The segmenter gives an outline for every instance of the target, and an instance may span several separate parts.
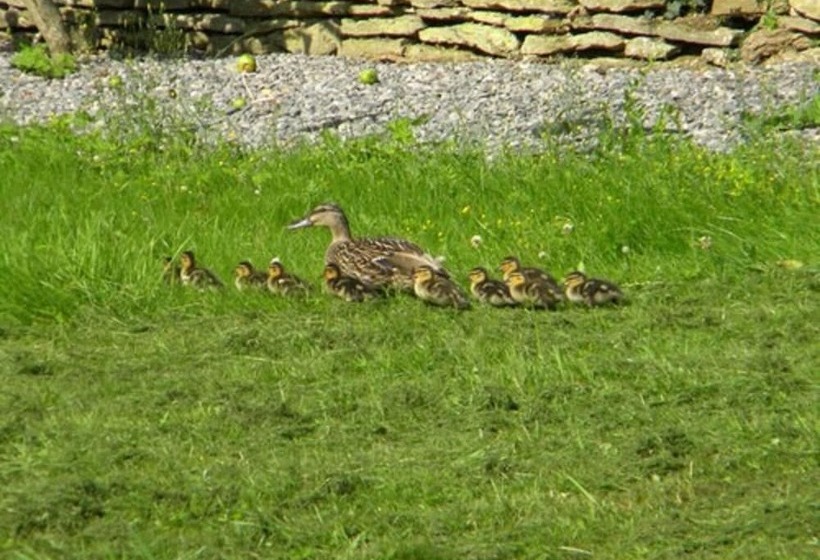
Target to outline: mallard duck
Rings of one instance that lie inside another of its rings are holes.
[[[327,292],[349,302],[359,302],[376,297],[383,293],[380,289],[367,285],[355,278],[342,275],[339,266],[333,263],[329,263],[324,267],[323,275],[325,286]]]
[[[352,238],[348,221],[342,209],[338,205],[328,203],[317,206],[304,217],[291,223],[287,228],[294,229],[315,226],[323,226],[330,229],[332,237],[331,242],[325,253],[325,264],[337,264],[342,275],[354,278],[369,286],[397,288],[403,290],[411,290],[413,285],[411,277],[413,270],[421,266],[429,266],[440,275],[449,276],[439,260],[435,259],[417,245],[407,240],[393,237],[365,238]]]
[[[212,271],[206,268],[198,266],[194,253],[191,251],[184,251],[180,257],[181,267],[179,276],[182,284],[199,288],[222,288],[224,285],[217,275]]]
[[[175,262],[171,256],[165,256],[162,260],[163,267],[162,278],[163,282],[167,284],[174,285],[180,283],[180,266]]]
[[[302,295],[307,294],[310,290],[310,285],[296,275],[287,272],[281,262],[275,257],[269,264],[267,278],[266,282],[268,290],[275,294],[286,295]]]
[[[265,288],[268,276],[264,271],[255,269],[251,261],[243,260],[234,268],[234,283],[237,289],[241,291],[251,288]]]
[[[565,293],[568,300],[574,303],[584,303],[590,307],[603,305],[611,303],[614,304],[620,303],[623,299],[623,293],[617,285],[607,280],[593,278],[589,278],[583,273],[579,271],[573,271],[566,276],[564,280]]]
[[[523,273],[518,270],[509,274],[506,281],[513,299],[524,306],[539,309],[544,309],[555,310],[557,303],[556,299],[543,282],[536,280],[528,280]]]
[[[546,289],[552,296],[555,301],[562,301],[564,296],[563,291],[552,275],[541,269],[533,267],[522,267],[518,258],[514,256],[508,256],[503,259],[499,266],[499,270],[502,271],[505,283],[513,272],[520,272],[529,284],[537,282],[543,284]]]
[[[470,304],[466,296],[458,286],[448,278],[438,273],[432,266],[422,265],[414,270],[412,276],[415,295],[421,300],[434,305],[446,307],[454,307],[458,309],[469,309]]]
[[[511,295],[508,286],[503,282],[489,278],[487,270],[481,267],[476,267],[469,271],[468,276],[470,283],[470,291],[478,300],[496,307],[505,307],[518,305]]]

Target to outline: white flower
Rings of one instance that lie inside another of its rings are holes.
[[[561,233],[565,235],[568,235],[574,232],[574,226],[575,225],[570,222],[565,222],[562,227],[561,229]]]
[[[629,254],[631,250],[629,246],[627,245],[623,245],[621,248],[621,253],[625,255]]]
[[[709,250],[712,246],[712,239],[709,235],[705,235],[698,238],[697,243],[699,248],[703,250]]]
[[[470,243],[473,248],[479,248],[481,245],[483,241],[482,237],[479,235],[473,235],[470,239]]]

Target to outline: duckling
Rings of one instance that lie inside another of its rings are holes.
[[[467,309],[471,306],[466,296],[458,286],[448,278],[439,274],[432,266],[423,265],[416,268],[412,275],[415,296],[429,304],[446,307],[454,307],[458,309]]]
[[[554,300],[559,302],[563,300],[564,296],[563,291],[554,278],[547,272],[541,269],[533,267],[522,267],[518,258],[514,256],[508,256],[502,260],[498,270],[503,271],[503,278],[506,283],[510,274],[514,272],[521,272],[524,276],[527,282],[537,282],[543,284]]]
[[[165,256],[162,260],[163,267],[162,278],[163,282],[170,285],[180,284],[180,266],[174,262],[172,256]]]
[[[287,272],[281,262],[276,257],[269,263],[267,278],[266,282],[268,290],[273,293],[287,296],[290,295],[306,295],[310,290],[310,285],[296,275]]]
[[[518,305],[511,295],[508,286],[503,282],[489,278],[487,270],[481,267],[476,267],[469,271],[468,275],[470,282],[470,290],[473,295],[478,300],[496,307],[506,307]]]
[[[365,284],[355,278],[342,275],[339,266],[333,263],[329,263],[324,267],[323,277],[325,281],[325,287],[327,292],[349,302],[359,302],[374,298],[384,294],[381,290]]]
[[[414,269],[421,266],[430,266],[437,274],[450,277],[439,260],[434,258],[417,245],[407,240],[393,237],[365,238],[352,238],[346,215],[338,205],[327,203],[315,207],[304,217],[291,223],[287,228],[291,230],[314,226],[322,226],[330,229],[332,240],[325,253],[325,264],[337,264],[342,275],[354,278],[367,285],[377,287],[390,287],[405,291],[413,291],[411,275]]]
[[[242,291],[248,288],[265,288],[268,276],[264,271],[256,269],[250,261],[244,260],[238,263],[234,270],[234,274],[235,278],[234,283],[237,289]]]
[[[198,266],[195,256],[193,251],[185,251],[180,255],[181,267],[179,276],[182,284],[186,286],[191,286],[199,288],[221,288],[224,286],[222,282],[214,272],[206,268]]]
[[[607,280],[593,278],[589,278],[583,273],[579,271],[573,271],[566,276],[564,280],[565,293],[568,300],[574,303],[584,303],[590,307],[603,305],[611,303],[616,304],[623,302],[623,293],[617,285]]]
[[[555,310],[557,305],[557,300],[543,282],[528,280],[522,271],[516,271],[509,274],[506,281],[513,299],[524,306],[539,309]]]

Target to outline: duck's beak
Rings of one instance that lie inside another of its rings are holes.
[[[291,230],[303,228],[312,226],[313,224],[309,218],[305,217],[292,222],[287,226],[287,229]]]

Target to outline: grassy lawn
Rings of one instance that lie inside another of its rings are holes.
[[[42,128],[0,127],[0,458],[0,553],[7,558],[351,558],[365,559],[814,558],[818,552],[818,444],[817,384],[820,367],[818,148],[783,139],[757,140],[728,154],[714,154],[682,142],[615,135],[594,155],[555,149],[539,156],[501,155],[488,160],[478,150],[410,149],[406,135],[282,151],[244,152],[232,146],[196,147],[185,136],[143,135],[116,142],[94,135],[78,138],[60,123]],[[225,279],[242,258],[263,265],[274,255],[318,287],[327,230],[285,231],[284,226],[317,202],[335,200],[347,210],[354,233],[406,235],[446,261],[460,282],[472,266],[494,267],[509,253],[561,275],[577,267],[621,283],[630,304],[610,309],[565,308],[553,313],[480,307],[464,312],[428,308],[409,296],[358,305],[317,293],[303,301],[237,292],[205,293],[162,285],[160,257],[190,248]]]

